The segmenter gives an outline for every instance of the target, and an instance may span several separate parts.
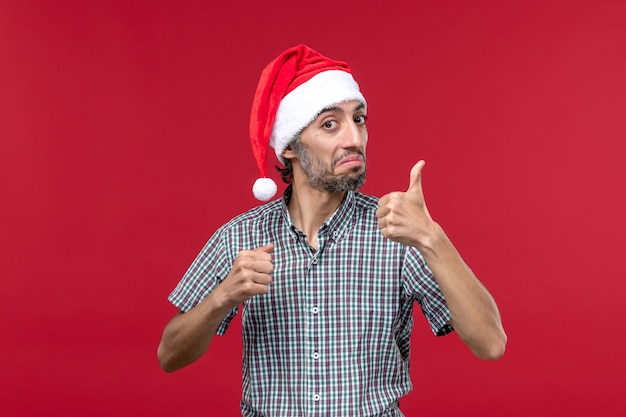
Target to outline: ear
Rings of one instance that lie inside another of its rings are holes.
[[[281,156],[285,159],[293,159],[297,157],[297,153],[293,150],[291,144],[289,144],[283,151],[281,154]]]

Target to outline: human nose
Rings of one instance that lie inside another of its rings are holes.
[[[367,131],[365,125],[359,125],[355,123],[349,123],[343,138],[343,148],[354,148],[361,149],[365,145],[367,138]]]

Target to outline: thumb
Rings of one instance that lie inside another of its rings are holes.
[[[422,189],[421,176],[422,170],[425,164],[425,161],[421,160],[415,164],[411,170],[410,175],[410,182],[408,187],[407,192],[418,193],[422,193]]]
[[[272,253],[274,249],[274,245],[273,243],[269,243],[265,245],[257,248],[257,249],[267,253]]]

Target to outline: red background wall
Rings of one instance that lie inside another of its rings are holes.
[[[0,402],[3,414],[14,416],[237,415],[240,392],[240,322],[197,363],[172,375],[161,372],[154,354],[164,325],[175,312],[165,299],[209,236],[222,222],[256,204],[249,189],[257,174],[248,142],[247,127],[252,96],[262,67],[283,49],[301,42],[351,64],[370,105],[370,175],[364,190],[377,196],[407,187],[409,170],[417,159],[427,159],[423,182],[429,208],[498,301],[509,338],[507,354],[498,363],[476,360],[456,337],[433,338],[421,317],[417,319],[413,341],[413,392],[402,403],[408,416],[615,416],[624,414],[624,242],[626,202],[623,167],[626,132],[626,3],[619,1],[412,1],[311,2],[105,1],[0,1]]]

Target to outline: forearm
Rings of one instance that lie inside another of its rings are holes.
[[[157,355],[162,368],[168,372],[172,372],[192,363],[198,359],[206,352],[217,329],[224,318],[232,308],[220,303],[218,294],[212,293],[192,309],[184,313],[180,312],[169,322],[165,328],[157,351]]]
[[[451,315],[451,324],[462,339],[477,357],[485,359],[498,359],[504,352],[506,341],[506,335],[503,329],[498,308],[492,296],[465,263],[440,226],[436,225],[435,231],[428,241],[428,245],[420,247],[421,252],[434,275],[446,299]]]
[[[252,297],[267,293],[272,279],[271,275],[274,269],[271,254],[274,248],[274,244],[270,243],[252,250],[246,250],[239,252],[227,277],[203,300],[188,312],[177,314],[166,326],[157,352],[158,358],[163,369],[169,372],[174,371],[195,361],[206,352],[216,331],[228,313],[233,309]]]

